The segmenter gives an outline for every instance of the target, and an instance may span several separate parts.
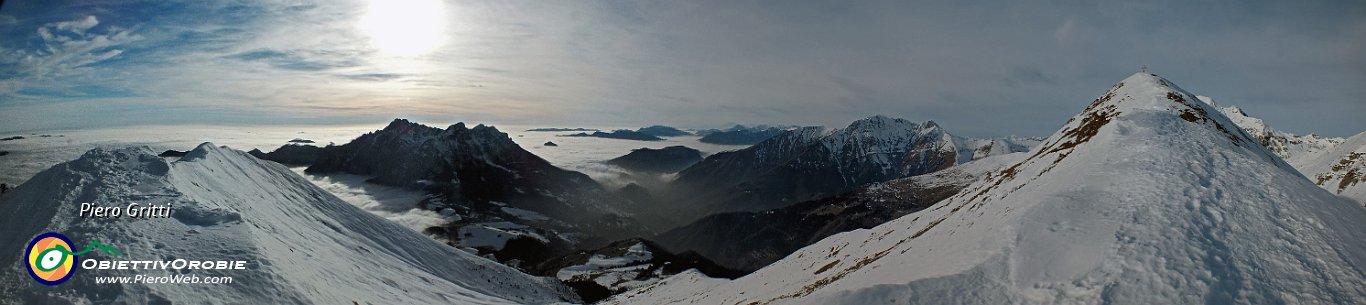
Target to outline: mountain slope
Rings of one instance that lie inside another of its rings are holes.
[[[685,273],[611,299],[606,303],[651,304],[682,303],[721,304],[853,304],[876,303],[951,304],[1101,304],[1354,303],[1365,298],[1366,243],[1356,235],[1366,230],[1366,209],[1321,190],[1210,107],[1158,76],[1140,72],[1118,83],[1031,152],[1030,157],[996,173],[932,207],[874,228],[830,236],[746,277],[732,281],[716,280]]]
[[[709,215],[687,225],[664,232],[654,239],[671,250],[691,250],[711,258],[724,266],[745,271],[752,271],[771,263],[805,246],[837,233],[872,227],[922,209],[954,194],[986,174],[1026,157],[1021,153],[985,158],[928,174],[869,184],[843,194],[802,202],[778,209],[753,212],[732,212]]]
[[[1218,107],[1219,112],[1227,117],[1237,126],[1242,129],[1254,140],[1285,160],[1293,160],[1303,156],[1320,154],[1343,142],[1345,139],[1337,138],[1323,137],[1313,134],[1301,136],[1282,131],[1276,130],[1268,126],[1263,120],[1249,115],[1238,106]],[[1212,103],[1212,98],[1199,96],[1200,100]]]
[[[47,230],[66,234],[80,247],[95,240],[114,247],[124,255],[116,258],[103,254],[87,254],[81,257],[111,260],[246,260],[248,270],[184,270],[198,276],[233,276],[232,284],[95,284],[97,276],[162,276],[180,273],[170,270],[80,270],[67,282],[55,287],[42,286],[27,277],[17,255],[0,256],[0,266],[7,268],[0,280],[0,303],[281,303],[370,304],[458,303],[485,304],[548,303],[577,300],[570,291],[552,279],[527,276],[511,268],[441,244],[401,226],[357,208],[324,191],[283,166],[255,158],[245,153],[205,143],[178,159],[163,159],[147,148],[90,151],[77,160],[57,165],[39,174],[0,199],[0,245],[7,249],[22,249],[32,237]],[[107,206],[122,206],[132,202],[143,204],[173,204],[170,218],[78,218],[80,202],[92,202]]]
[[[1220,112],[1227,116],[1255,140],[1275,153],[1317,184],[1333,193],[1349,197],[1359,202],[1366,203],[1366,182],[1366,163],[1366,133],[1358,134],[1348,139],[1325,137],[1312,134],[1304,136],[1300,136],[1270,128],[1263,120],[1251,116],[1236,106],[1219,107]],[[1200,96],[1203,101],[1211,101],[1211,98]]]
[[[674,198],[682,198],[681,202],[668,205],[680,209],[679,215],[696,217],[719,212],[764,210],[783,207],[801,201],[833,195],[864,184],[933,172],[956,164],[957,153],[949,134],[933,122],[918,123],[880,116],[876,116],[856,121],[841,129],[809,127],[789,131],[744,149],[715,154],[680,172],[672,185]]]
[[[1321,153],[1304,155],[1288,161],[1302,173],[1316,183],[1330,192],[1351,198],[1366,205],[1366,131],[1349,138],[1343,142]]]
[[[645,229],[631,220],[626,213],[617,209],[618,204],[603,187],[584,174],[559,168],[520,147],[495,127],[479,125],[469,129],[461,122],[442,130],[397,118],[383,129],[362,135],[345,144],[300,151],[294,145],[287,145],[268,154],[256,154],[264,158],[284,163],[313,160],[305,171],[312,174],[345,173],[370,176],[373,183],[421,188],[440,196],[421,205],[438,212],[448,208],[460,214],[461,222],[430,230],[454,241],[461,239],[464,225],[480,221],[497,222],[508,220],[531,226],[564,233],[588,233],[588,237],[602,242],[635,236]],[[516,211],[532,211],[534,219],[524,219],[530,214]]]
[[[1024,137],[1010,136],[1006,137],[988,139],[966,138],[954,137],[955,146],[958,147],[959,153],[958,152],[959,163],[964,163],[989,157],[1027,151],[1041,143],[1044,138]]]

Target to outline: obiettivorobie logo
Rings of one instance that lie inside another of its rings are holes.
[[[209,276],[203,277],[185,271],[195,270],[213,273],[218,273],[228,270],[247,270],[247,260],[197,260],[181,258],[170,260],[106,260],[85,258],[83,261],[80,256],[98,249],[107,257],[122,257],[122,253],[110,246],[94,240],[86,247],[79,251],[73,251],[78,248],[71,239],[59,233],[49,232],[39,235],[32,239],[24,253],[26,269],[34,280],[45,285],[54,286],[65,282],[73,276],[77,269],[98,270],[117,270],[119,274],[112,276],[95,276],[94,284],[224,284],[233,282],[232,276]],[[172,271],[170,275],[146,274],[137,274],[129,276],[121,270],[142,271]]]
[[[50,286],[61,284],[73,276],[76,270],[75,266],[79,256],[97,248],[106,253],[117,257],[121,255],[118,251],[111,247],[95,241],[81,251],[73,252],[74,244],[69,238],[61,234],[53,232],[46,232],[33,238],[25,250],[26,267],[30,276],[38,282]]]

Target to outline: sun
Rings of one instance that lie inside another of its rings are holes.
[[[372,45],[384,54],[407,57],[424,55],[433,51],[444,43],[446,22],[445,18],[444,5],[440,0],[375,0],[370,3],[367,11],[360,21],[360,27],[370,38]]]

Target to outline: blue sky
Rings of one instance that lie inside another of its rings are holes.
[[[969,136],[1048,135],[1110,85],[1145,65],[1192,92],[1237,105],[1282,131],[1345,136],[1366,130],[1366,19],[1366,2],[1358,1],[987,1],[444,1],[9,1],[0,8],[0,131],[162,124],[382,124],[397,116],[438,123],[469,122],[546,126],[636,126],[664,124],[686,127],[712,127],[734,123],[819,124],[837,126],[875,114],[938,122],[952,132]]]

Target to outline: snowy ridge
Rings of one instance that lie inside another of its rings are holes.
[[[1030,153],[1030,157],[996,173],[928,209],[867,230],[859,230],[831,236],[750,275],[732,281],[709,279],[689,272],[607,300],[608,304],[860,304],[883,303],[942,304],[1029,304],[1354,303],[1365,298],[1366,242],[1355,235],[1366,230],[1366,209],[1320,189],[1250,137],[1211,107],[1158,76],[1139,72],[1113,87]]]
[[[1290,161],[1300,172],[1325,189],[1333,193],[1347,197],[1366,205],[1366,131],[1349,138],[1343,142],[1323,152],[1315,154],[1306,154]]]
[[[958,159],[960,164],[984,158],[1019,152],[1025,152],[1038,145],[1043,141],[1043,138],[1031,137],[1007,136],[1008,137],[983,139],[960,137],[953,137],[952,141],[956,147],[958,152]]]
[[[1236,106],[1219,107],[1219,111],[1246,132],[1255,140],[1282,158],[1304,175],[1325,189],[1331,192],[1351,198],[1359,202],[1366,203],[1366,182],[1366,162],[1366,136],[1359,134],[1348,139],[1324,137],[1313,134],[1300,136],[1270,128],[1263,120],[1249,115]],[[1209,97],[1199,96],[1200,100],[1214,104]]]
[[[170,275],[172,271],[148,270],[80,270],[68,282],[56,287],[40,286],[27,277],[17,256],[0,257],[7,271],[0,281],[0,303],[230,303],[421,304],[425,303],[516,304],[577,301],[577,296],[553,279],[532,277],[505,266],[450,247],[353,206],[320,189],[282,165],[255,158],[245,153],[204,143],[177,160],[162,159],[147,147],[112,150],[94,149],[75,161],[60,164],[39,174],[0,200],[0,248],[21,249],[31,237],[50,230],[70,236],[79,246],[97,240],[117,248],[129,260],[191,259],[198,260],[246,260],[248,270],[193,270],[196,276],[233,276],[233,283],[213,285],[94,284],[97,276]],[[137,219],[80,218],[76,215],[80,202],[94,202],[109,206],[131,203],[174,204],[171,218]]]
[[[1237,126],[1242,129],[1258,143],[1266,147],[1283,159],[1288,161],[1324,153],[1345,140],[1341,138],[1322,137],[1314,134],[1301,136],[1273,129],[1268,126],[1263,120],[1249,115],[1237,106],[1218,107],[1219,112],[1226,116]],[[1213,99],[1203,96],[1198,96],[1199,99],[1213,105]]]

